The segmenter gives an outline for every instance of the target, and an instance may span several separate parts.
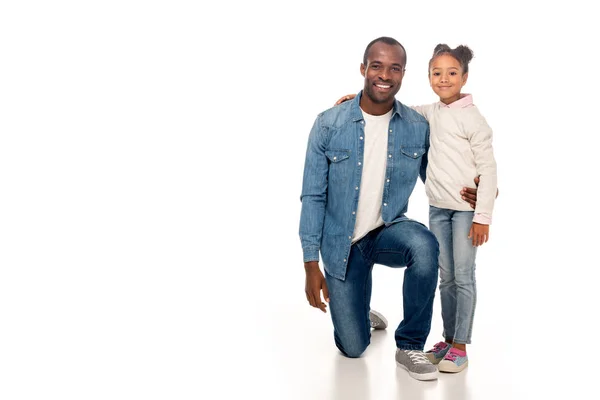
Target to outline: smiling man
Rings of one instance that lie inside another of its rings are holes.
[[[438,372],[422,352],[430,329],[434,297],[438,275],[438,244],[433,234],[423,225],[406,217],[408,201],[419,176],[425,181],[429,140],[429,126],[422,116],[395,100],[405,72],[406,54],[404,47],[393,38],[382,37],[372,41],[366,48],[360,71],[364,78],[364,88],[354,99],[319,114],[310,133],[305,163],[301,200],[300,237],[303,250],[306,279],[306,297],[310,305],[325,311],[329,305],[334,328],[334,339],[337,347],[346,357],[359,357],[370,343],[372,315],[370,320],[371,274],[374,263],[396,268],[406,267],[403,286],[403,320],[396,329],[396,360],[414,379],[425,380],[437,379]],[[325,275],[319,267],[319,253],[323,261]]]

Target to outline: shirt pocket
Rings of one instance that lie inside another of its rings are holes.
[[[426,150],[425,147],[417,146],[402,146],[401,149],[402,154],[413,159],[418,159],[424,155]]]
[[[341,149],[325,150],[325,154],[329,161],[329,183],[344,183],[348,181],[351,171],[351,163],[348,161],[350,157],[350,150]]]
[[[422,156],[425,154],[426,150],[424,146],[401,146],[400,150],[402,155],[398,161],[398,170],[400,177],[400,182],[409,183],[414,183],[418,177],[422,160]]]

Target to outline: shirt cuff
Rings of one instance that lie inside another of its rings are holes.
[[[486,216],[486,215],[480,213],[476,213],[473,218],[473,222],[475,222],[484,225],[491,225],[492,220],[491,217]]]
[[[303,250],[303,254],[304,262],[317,261],[318,263],[319,259],[319,249],[311,248],[306,248],[304,249]]]

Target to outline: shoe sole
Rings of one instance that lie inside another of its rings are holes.
[[[383,330],[387,328],[388,324],[387,320],[383,315],[376,311],[370,310],[370,314],[374,315],[375,317],[381,321],[381,323],[375,327],[372,328],[378,330]]]
[[[440,372],[453,373],[455,373],[463,371],[468,365],[468,359],[465,363],[460,366],[456,366],[454,363],[450,363],[446,364],[446,363],[437,365]]]
[[[411,377],[417,380],[425,381],[438,379],[438,375],[439,375],[438,371],[436,371],[429,373],[420,374],[412,372],[404,365],[396,361],[397,365],[401,367],[406,370]]]

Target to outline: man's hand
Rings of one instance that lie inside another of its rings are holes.
[[[356,96],[356,94],[352,94],[341,97],[334,105],[335,106],[336,106],[343,103],[343,102],[354,99]]]
[[[320,292],[323,291],[323,296],[326,302],[329,302],[329,294],[325,278],[320,269],[317,261],[304,262],[305,267],[306,277],[305,289],[306,297],[310,305],[321,310],[321,311],[326,312],[327,305],[322,300]]]
[[[476,188],[471,188],[463,187],[463,188],[460,193],[461,193],[462,199],[464,200],[470,204],[471,208],[475,209],[476,207],[477,195],[477,187],[480,181],[479,175],[478,177],[474,178],[474,181]]]
[[[478,177],[474,178],[474,181],[476,188],[471,188],[463,187],[463,188],[460,193],[461,193],[462,199],[466,201],[470,204],[471,208],[475,209],[476,208],[477,196],[477,187],[480,181],[479,175]],[[496,199],[498,197],[499,193],[499,189],[497,189],[496,195]]]
[[[480,246],[487,242],[489,238],[489,225],[485,225],[473,222],[470,230],[468,238],[472,238],[472,243],[474,247]]]

